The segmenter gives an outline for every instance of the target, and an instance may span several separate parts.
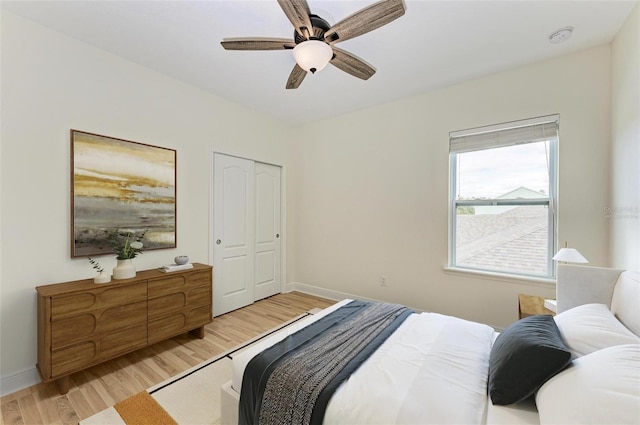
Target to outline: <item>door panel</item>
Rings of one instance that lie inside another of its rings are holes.
[[[275,256],[273,251],[268,251],[264,252],[257,253],[256,258],[256,284],[258,285],[270,282],[275,279],[275,272],[274,268],[275,264]]]
[[[237,257],[225,258],[222,264],[223,273],[225,281],[225,293],[228,295],[234,295],[242,292],[247,289],[247,256],[239,256]]]
[[[280,245],[281,222],[280,211],[281,171],[280,167],[261,163],[255,163],[256,236],[255,250],[256,256],[255,287],[255,301],[281,292],[280,263]]]
[[[223,218],[224,222],[223,235],[225,245],[225,249],[241,249],[246,250],[251,241],[247,240],[247,228],[250,224],[250,220],[247,220],[247,198],[250,194],[251,190],[249,186],[250,175],[250,171],[237,166],[228,166],[223,169],[222,180],[223,178]]]
[[[251,304],[254,300],[255,222],[254,212],[255,208],[255,178],[254,161],[218,154],[214,154],[214,280],[215,284],[213,300],[214,316]]]

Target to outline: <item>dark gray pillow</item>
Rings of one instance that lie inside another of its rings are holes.
[[[571,361],[571,353],[563,342],[558,328],[552,316],[548,315],[538,315],[524,318],[513,324],[503,331],[495,341],[490,354],[490,359],[488,391],[494,405],[507,405],[521,401],[534,394],[542,384],[569,365]]]

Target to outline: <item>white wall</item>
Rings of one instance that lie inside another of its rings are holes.
[[[33,377],[36,358],[36,299],[35,286],[63,281],[93,277],[94,273],[86,259],[71,259],[69,246],[70,222],[70,128],[177,149],[177,249],[148,252],[134,260],[138,269],[152,268],[170,262],[176,254],[188,254],[193,261],[208,262],[209,156],[211,146],[230,152],[282,164],[286,164],[286,142],[288,130],[272,120],[70,38],[58,34],[9,13],[2,12],[2,46],[1,208],[0,335],[0,373],[6,386],[12,376],[24,372],[23,378]],[[105,256],[99,260],[107,270],[115,266],[115,256]]]
[[[608,213],[610,226],[611,248],[611,266],[618,268],[640,270],[640,5],[637,5],[612,43],[612,138],[611,171],[612,187]]]
[[[401,303],[420,309],[440,312],[503,327],[517,319],[517,293],[555,296],[553,285],[486,278],[444,272],[448,250],[448,135],[450,131],[558,113],[560,117],[559,188],[559,240],[579,249],[594,266],[608,266],[608,224],[601,212],[608,203],[608,167],[610,128],[610,48],[605,46],[561,58],[527,66],[378,107],[308,125],[300,130],[306,137],[297,141],[289,159],[292,181],[296,179],[292,209],[296,210],[295,259],[295,281],[323,289]],[[388,276],[388,285],[385,289],[378,283],[381,275]]]

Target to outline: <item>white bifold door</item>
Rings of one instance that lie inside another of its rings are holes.
[[[280,167],[222,154],[214,153],[214,160],[213,256],[214,274],[213,307],[214,315],[219,315],[250,304],[255,301],[281,292],[280,265],[281,260],[280,197],[281,171]]]

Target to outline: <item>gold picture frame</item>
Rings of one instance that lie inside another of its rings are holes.
[[[71,257],[95,256],[113,253],[110,236],[113,232],[130,231],[140,234],[144,231],[144,250],[176,248],[176,169],[177,157],[176,150],[71,129]]]

